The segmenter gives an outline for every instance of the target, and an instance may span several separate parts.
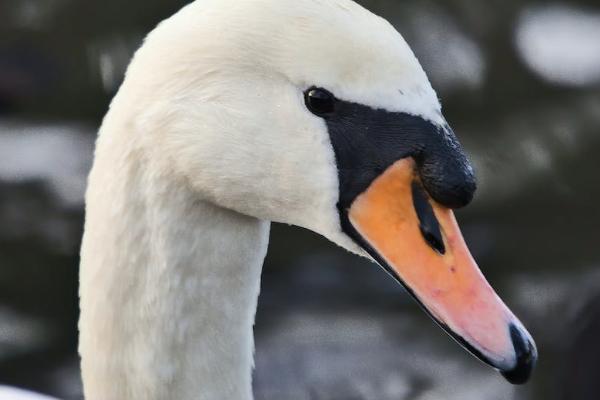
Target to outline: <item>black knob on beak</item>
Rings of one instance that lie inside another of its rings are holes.
[[[431,197],[439,203],[453,209],[464,207],[472,201],[476,188],[476,181],[473,170],[456,137],[449,127],[438,130],[437,135],[432,135],[430,140],[415,157],[418,169],[423,185]]]

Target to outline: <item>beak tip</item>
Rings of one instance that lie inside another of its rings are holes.
[[[523,384],[528,381],[537,362],[537,349],[532,339],[523,330],[512,324],[510,326],[510,333],[516,357],[515,365],[512,369],[503,371],[501,373],[507,381],[513,384]]]

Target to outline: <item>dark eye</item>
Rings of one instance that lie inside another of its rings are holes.
[[[328,91],[324,89],[318,88],[309,88],[305,93],[305,102],[308,109],[313,113],[319,116],[321,116],[333,113],[335,109],[335,104],[336,100],[333,94]]]

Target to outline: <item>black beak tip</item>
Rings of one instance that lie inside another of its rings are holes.
[[[513,384],[523,384],[528,381],[537,362],[537,350],[535,346],[515,325],[511,324],[510,327],[510,333],[516,356],[516,363],[513,369],[500,372],[507,380],[507,381]]]

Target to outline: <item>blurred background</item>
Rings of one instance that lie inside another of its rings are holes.
[[[401,289],[377,267],[345,252],[310,232],[284,226],[274,226],[257,316],[255,390],[256,400],[399,400],[534,400],[598,400],[600,393],[600,254],[598,250],[600,147],[600,6],[598,0],[553,2],[526,0],[361,0],[366,7],[390,20],[413,47],[442,99],[446,115],[473,160],[480,183],[474,204],[457,213],[468,242],[487,278],[535,336],[540,354],[539,366],[529,385],[514,387],[455,345]],[[83,221],[83,195],[97,128],[120,83],[127,63],[147,32],[186,3],[182,0],[0,0],[0,383],[29,388],[65,399],[82,399],[76,345],[78,253]]]

